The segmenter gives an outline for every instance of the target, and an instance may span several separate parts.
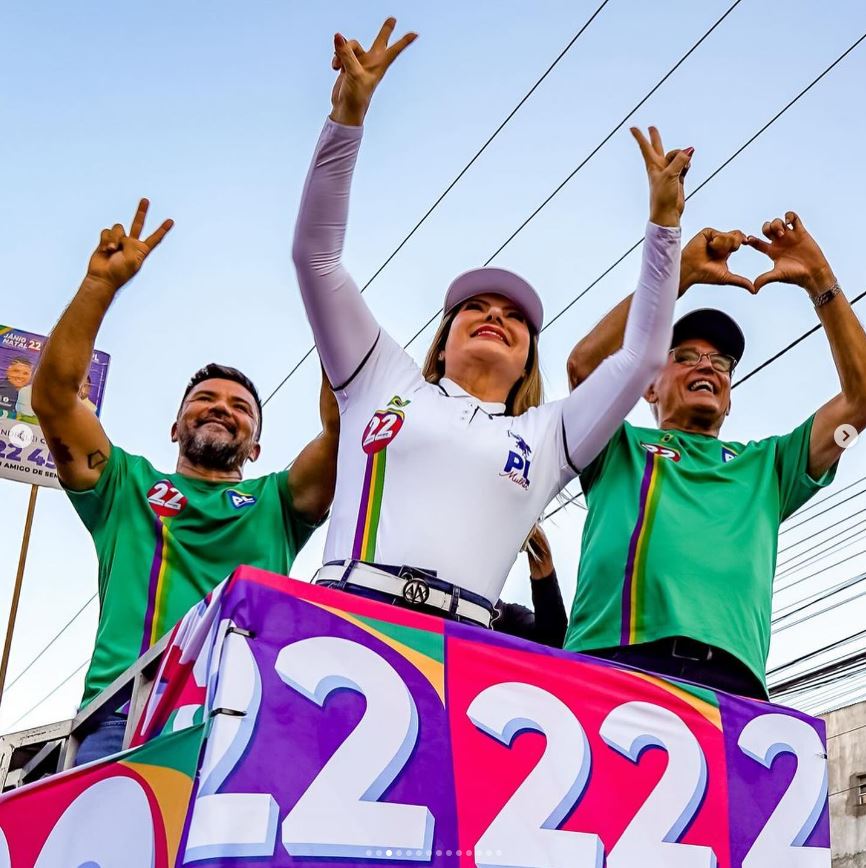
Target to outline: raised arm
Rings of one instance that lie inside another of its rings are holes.
[[[322,432],[302,449],[289,468],[288,483],[295,511],[309,524],[317,524],[325,515],[332,503],[335,489],[340,420],[338,404],[323,370],[320,392],[320,416],[323,428]]]
[[[563,419],[566,447],[574,470],[581,471],[602,449],[664,364],[670,340],[673,312],[679,284],[680,246],[679,224],[684,205],[683,177],[688,168],[693,149],[672,152],[665,156],[660,134],[651,126],[649,142],[635,127],[632,132],[641,148],[650,182],[650,222],[647,226],[640,277],[624,327],[622,347],[604,360],[571,394],[563,403]]]
[[[97,333],[111,303],[121,287],[135,275],[151,251],[157,246],[173,224],[169,219],[145,240],[140,240],[149,202],[142,198],[128,235],[120,224],[102,231],[99,245],[91,257],[85,278],[75,296],[52,331],[44,348],[33,382],[32,405],[45,435],[63,485],[71,490],[85,490],[95,486],[108,460],[110,443],[98,419],[79,398],[79,391],[90,367]]]
[[[302,296],[321,360],[330,382],[339,390],[354,375],[374,345],[380,328],[366,305],[355,282],[342,263],[351,181],[362,135],[362,125],[374,91],[390,65],[416,35],[408,34],[389,47],[388,42],[396,22],[389,18],[367,52],[356,41],[348,42],[340,33],[334,37],[335,55],[332,65],[339,73],[332,95],[333,110],[319,139],[303,192],[294,238],[293,255]]]
[[[723,232],[708,227],[702,230],[686,244],[681,253],[678,298],[682,297],[691,286],[698,284],[731,285],[741,287],[752,293],[756,291],[750,280],[729,270],[728,265],[729,256],[747,242],[745,234],[738,230]],[[587,378],[604,360],[622,347],[626,324],[634,295],[629,295],[615,306],[598,324],[592,331],[576,344],[568,359],[569,386],[573,389]]]
[[[771,257],[774,268],[754,279],[756,290],[771,282],[791,283],[804,288],[815,306],[829,343],[842,390],[816,412],[810,436],[809,473],[814,479],[820,478],[840,457],[846,445],[853,441],[853,433],[842,426],[848,426],[861,433],[866,427],[866,335],[862,325],[842,292],[829,262],[796,213],[788,211],[783,220],[779,218],[764,223],[763,232],[768,241],[749,236],[749,245]]]

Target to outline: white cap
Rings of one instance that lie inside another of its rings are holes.
[[[523,278],[509,270],[492,267],[484,267],[470,270],[460,275],[452,281],[447,291],[443,309],[446,314],[463,302],[475,296],[486,293],[496,293],[506,297],[521,309],[536,333],[540,333],[543,323],[543,306],[540,298],[532,286]]]

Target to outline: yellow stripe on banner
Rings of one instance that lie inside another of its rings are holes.
[[[636,643],[637,625],[637,603],[639,587],[642,580],[643,564],[645,553],[645,548],[649,533],[650,518],[651,508],[658,480],[659,458],[653,454],[653,468],[644,509],[644,518],[637,544],[633,568],[630,607],[629,639],[631,643]]]
[[[641,679],[661,688],[685,702],[720,731],[722,730],[721,713],[720,709],[692,694],[661,678],[646,673],[628,670],[627,674]]]
[[[169,860],[169,864],[175,864],[181,840],[193,785],[193,781],[181,772],[171,768],[122,760],[121,764],[140,775],[151,789],[159,805],[161,818],[164,825]]]
[[[341,609],[337,609],[321,603],[313,603],[318,607],[346,620],[373,636],[377,638],[406,658],[430,683],[444,706],[445,702],[444,675],[444,665],[432,659],[412,648],[386,635]]]
[[[149,645],[155,644],[162,634],[159,628],[161,619],[163,615],[162,606],[165,587],[165,577],[168,565],[168,550],[169,536],[167,524],[168,519],[164,519],[161,523],[162,527],[162,557],[158,576],[154,602],[154,608]]]

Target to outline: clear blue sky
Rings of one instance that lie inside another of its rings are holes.
[[[0,259],[5,280],[0,322],[44,334],[75,292],[101,227],[129,221],[140,195],[151,197],[153,222],[173,216],[177,226],[109,313],[96,346],[112,355],[103,419],[111,440],[171,471],[176,454],[167,434],[185,381],[203,363],[214,359],[245,369],[267,395],[311,342],[291,266],[290,241],[300,189],[319,129],[329,108],[331,37],[335,30],[368,41],[388,13],[422,36],[395,65],[375,98],[356,177],[346,259],[359,281],[365,281],[592,12],[598,2],[356,3],[275,2],[180,4],[158,0],[143,7],[78,4],[13,4],[5,9],[0,34],[0,66],[4,79]],[[394,336],[406,340],[438,306],[451,276],[485,259],[730,4],[723,2],[613,0],[437,212],[367,292],[370,305]],[[696,186],[866,29],[866,8],[855,2],[769,4],[745,0],[633,119],[660,126],[666,145],[696,147],[689,185]],[[866,287],[859,227],[866,190],[862,161],[865,43],[689,203],[683,224],[687,237],[706,225],[758,233],[762,222],[793,207],[820,240],[850,297]],[[647,211],[642,163],[628,132],[623,129],[496,260],[533,280],[552,316],[640,236]],[[61,492],[41,491],[9,677],[17,673],[96,588],[96,564],[89,538]],[[746,440],[790,430],[838,390],[830,353],[818,334],[736,392],[725,437]],[[806,296],[795,287],[773,286],[753,299],[738,289],[695,289],[681,303],[681,310],[713,304],[731,311],[748,333],[744,372],[817,322]],[[260,472],[282,467],[317,430],[317,367],[309,361],[266,409]],[[564,394],[567,351],[611,305],[633,288],[638,259],[633,254],[542,337],[542,358],[551,397]],[[96,622],[94,605],[3,699],[1,732],[88,656]],[[770,660],[774,665],[859,628],[866,614],[862,600],[779,635]],[[4,554],[0,585],[0,611],[5,622],[28,488],[0,480],[0,523]],[[548,528],[568,604],[573,592],[583,512],[570,506]],[[82,672],[15,728],[71,714],[80,694]],[[782,604],[866,568],[861,556],[779,598]],[[866,446],[860,444],[843,461],[838,487],[866,474]],[[306,579],[319,563],[321,532],[299,557],[294,575]],[[529,599],[525,565],[519,562],[505,591],[509,599]],[[748,275],[764,270],[758,254],[744,250],[733,263]],[[865,496],[805,528],[816,528],[866,505]],[[647,423],[650,415],[640,406],[632,418]],[[815,568],[859,550],[857,544]],[[420,356],[430,334],[413,346]]]

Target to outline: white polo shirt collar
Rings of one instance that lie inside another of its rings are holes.
[[[444,376],[438,384],[443,393],[448,397],[465,399],[473,405],[479,408],[490,415],[504,415],[506,411],[506,404],[499,402],[487,402],[481,401],[469,393],[454,381]]]

